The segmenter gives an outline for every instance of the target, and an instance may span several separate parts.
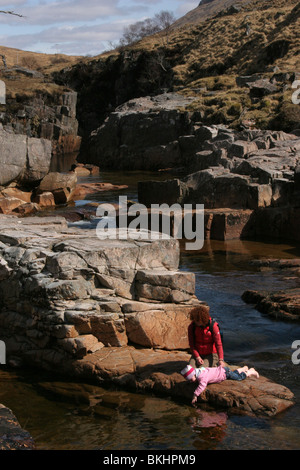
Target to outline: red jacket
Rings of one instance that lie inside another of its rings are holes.
[[[219,360],[224,358],[222,342],[218,324],[215,322],[211,333],[209,326],[203,328],[195,325],[193,321],[188,328],[188,336],[191,353],[195,359],[196,358],[203,355],[203,356],[214,353],[218,354]]]

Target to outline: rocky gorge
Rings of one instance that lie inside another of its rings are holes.
[[[187,329],[191,309],[204,300],[195,293],[195,274],[179,269],[180,247],[178,240],[162,235],[155,240],[98,238],[95,230],[68,224],[67,217],[55,217],[55,209],[70,206],[79,198],[83,203],[87,194],[126,189],[126,185],[90,181],[82,184],[78,176],[101,175],[102,171],[146,171],[167,176],[159,181],[150,179],[138,182],[137,200],[150,210],[151,204],[190,205],[204,204],[204,240],[230,241],[268,238],[299,243],[300,147],[297,111],[287,120],[283,112],[272,121],[274,128],[260,128],[256,121],[243,118],[244,110],[234,103],[211,117],[209,113],[218,101],[217,89],[226,86],[215,78],[213,91],[197,84],[189,95],[172,70],[158,61],[160,55],[147,52],[124,50],[116,57],[82,63],[54,74],[55,79],[69,90],[54,96],[39,96],[18,102],[11,100],[1,118],[0,141],[0,340],[6,344],[7,363],[12,367],[36,368],[107,387],[157,395],[189,403],[194,387],[183,380],[179,372],[189,359]],[[239,383],[226,382],[209,386],[201,397],[201,404],[227,410],[233,414],[273,417],[295,405],[295,396],[289,388],[261,375],[258,380],[252,379]],[[266,74],[238,75],[234,81],[245,93],[249,103],[267,110],[275,95],[289,91],[298,76],[294,71],[282,73],[274,67]],[[246,290],[242,300],[278,321],[299,321],[299,288],[281,291]],[[1,430],[2,435],[18,436],[3,443],[4,448],[33,445],[27,433],[22,434],[10,410],[3,408],[0,419],[15,426]],[[299,278],[299,260],[266,260],[260,263],[261,269],[286,269],[289,276]],[[87,217],[95,221],[96,203],[89,208]],[[145,72],[150,66],[155,72],[153,82]],[[53,211],[50,217],[44,217],[44,209]],[[80,212],[74,208],[70,220]],[[205,108],[199,106],[199,100],[206,103]],[[89,77],[89,86],[82,86]]]
[[[97,174],[112,163],[123,168],[143,168],[147,161],[148,169],[182,173],[182,177],[160,181],[145,181],[138,184],[138,200],[146,206],[156,203],[205,205],[205,239],[227,240],[272,234],[284,238],[289,226],[289,237],[298,241],[297,217],[299,194],[298,180],[299,140],[297,132],[291,133],[246,129],[239,132],[222,125],[208,126],[191,122],[188,113],[178,111],[179,104],[187,104],[182,96],[164,94],[127,103],[111,115],[99,130],[92,133],[90,150],[97,149],[95,157],[86,163],[76,163],[71,170],[63,173],[51,171],[53,142],[49,139],[30,137],[2,130],[3,166],[12,148],[16,148],[15,154],[20,155],[13,166],[5,166],[11,173],[3,173],[0,225],[1,261],[0,281],[1,297],[1,340],[5,342],[9,365],[25,365],[63,374],[103,385],[172,397],[178,400],[190,400],[193,387],[182,379],[179,371],[189,359],[187,333],[190,310],[200,301],[195,295],[195,279],[192,273],[178,271],[180,251],[178,240],[162,236],[157,241],[122,240],[99,240],[94,231],[68,226],[66,219],[57,217],[42,217],[43,209],[68,204],[78,198],[83,199],[88,192],[106,190],[106,186],[100,183],[79,184],[77,176]],[[237,412],[267,417],[276,415],[294,404],[294,395],[289,389],[264,377],[233,385],[229,382],[209,386],[200,402]],[[243,300],[257,303],[258,296],[245,294]],[[294,305],[298,304],[299,294],[294,292]],[[123,186],[114,185],[113,189],[118,190]]]

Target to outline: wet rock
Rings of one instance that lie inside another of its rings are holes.
[[[136,349],[132,347],[124,348],[104,348],[89,357],[88,364],[85,358],[72,364],[77,376],[85,372],[86,376],[96,375],[101,384],[112,382],[127,389],[142,392],[149,392],[182,400],[191,401],[195,387],[192,383],[185,382],[179,371],[186,365],[190,356],[186,352],[174,351],[166,351],[143,349]],[[264,377],[258,379],[248,378],[241,382],[232,381],[228,380],[218,384],[210,384],[198,400],[198,404],[207,403],[213,406],[227,409],[234,413],[264,416],[274,416],[294,405],[294,395],[289,389]]]
[[[76,188],[72,191],[72,195],[71,196],[73,200],[78,199],[84,199],[87,195],[92,194],[99,192],[115,190],[120,190],[128,188],[128,186],[126,185],[114,185],[110,183],[104,183],[98,182],[100,183],[87,183],[77,184]]]
[[[24,203],[13,209],[12,213],[15,213],[22,217],[30,215],[37,213],[40,209],[39,205],[32,202],[28,203]]]
[[[35,445],[34,440],[28,432],[22,428],[14,415],[10,409],[1,404],[0,405],[0,450],[35,450]]]
[[[247,303],[253,304],[258,311],[269,315],[278,319],[289,321],[300,321],[300,288],[294,288],[292,289],[287,289],[284,291],[266,292],[268,291],[245,291],[242,296],[242,299]]]

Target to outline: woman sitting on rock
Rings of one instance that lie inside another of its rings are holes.
[[[205,304],[202,304],[192,309],[190,315],[191,323],[188,328],[188,336],[189,344],[192,356],[189,362],[191,366],[196,367],[204,366],[207,367],[215,367],[219,365],[223,366],[225,365],[223,348],[221,336],[218,324],[211,319],[210,314],[209,306]]]

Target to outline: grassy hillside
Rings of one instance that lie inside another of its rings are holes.
[[[208,4],[199,6],[176,23],[168,36],[156,35],[137,44],[135,48],[159,49],[164,56],[165,64],[172,68],[174,89],[183,93],[200,97],[193,105],[193,110],[198,110],[206,122],[230,124],[236,126],[243,120],[253,121],[258,127],[268,127],[295,126],[300,120],[300,107],[292,104],[291,100],[292,92],[291,83],[300,71],[300,3],[295,0],[259,0],[240,2],[216,0]],[[259,101],[251,100],[248,89],[236,86],[236,77],[240,75],[260,74],[264,78],[269,79],[278,72],[282,74],[289,73],[291,81],[278,83],[277,91],[269,94]],[[240,4],[240,10],[233,13],[227,6]],[[207,18],[209,8],[214,8],[215,16]]]
[[[0,78],[5,77],[8,95],[13,98],[21,94],[29,95],[59,92],[66,87],[74,88],[79,94],[79,119],[83,126],[91,115],[93,125],[115,106],[133,97],[161,93],[162,88],[197,97],[188,110],[205,123],[223,123],[237,128],[247,121],[257,127],[289,130],[298,126],[300,121],[300,106],[292,103],[292,82],[300,71],[300,3],[296,0],[205,0],[205,2],[174,23],[171,29],[149,37],[133,45],[114,50],[93,58],[74,57],[59,55],[38,54],[0,47],[0,54],[5,54],[9,71],[5,71],[0,61]],[[257,74],[268,80],[276,73],[278,78],[275,89],[259,97],[252,97],[248,87],[236,85],[237,76]],[[13,69],[16,64],[39,71],[43,75],[29,78]],[[62,74],[56,73],[63,69],[68,71]],[[94,120],[94,115],[100,116]]]
[[[204,21],[233,6],[238,9],[247,4],[251,2],[251,0],[203,0],[199,6],[192,10],[182,17],[180,18],[173,24],[172,29],[176,29],[183,26],[188,25],[188,26],[200,23],[202,21]]]
[[[34,96],[37,92],[48,93],[59,91],[60,87],[55,84],[52,79],[52,73],[65,67],[71,66],[78,62],[79,57],[60,54],[46,54],[38,53],[0,46],[0,55],[5,57],[6,68],[0,56],[0,79],[4,80],[6,84],[7,96],[14,98],[18,95],[27,96]],[[20,68],[38,72],[36,75],[29,76],[20,72]]]

